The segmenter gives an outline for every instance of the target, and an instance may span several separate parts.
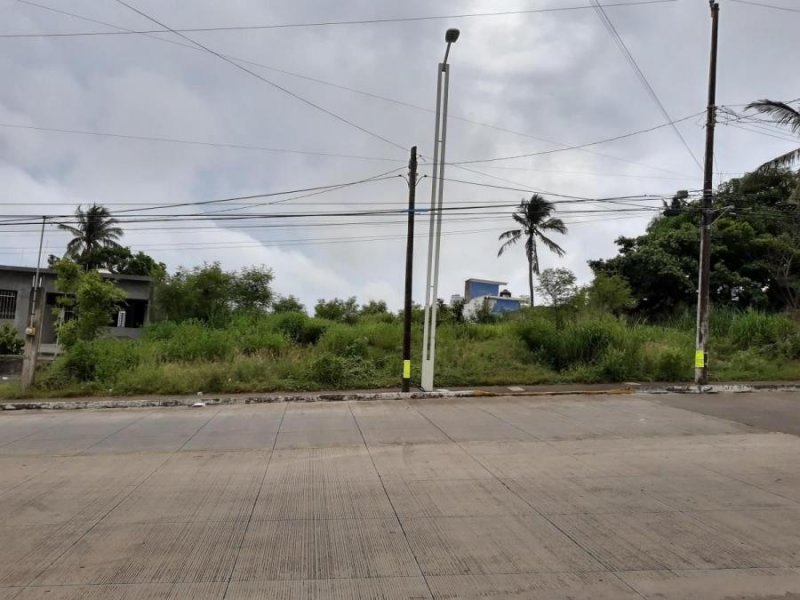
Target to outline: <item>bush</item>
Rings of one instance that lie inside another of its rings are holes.
[[[22,354],[24,346],[24,340],[18,336],[15,328],[7,324],[0,326],[0,355],[13,355]]]
[[[598,320],[568,324],[563,327],[558,327],[552,322],[538,317],[518,325],[518,333],[528,347],[539,359],[548,364],[554,369],[560,371],[580,363],[595,364],[601,359],[613,343],[621,347],[625,334],[620,323],[610,320]]]
[[[302,345],[316,344],[327,328],[326,324],[316,319],[312,319],[304,314],[295,312],[288,312],[278,314],[273,317],[273,324],[276,330],[281,332],[290,340]]]
[[[742,350],[757,346],[775,345],[790,336],[796,330],[793,324],[787,316],[778,314],[769,314],[747,311],[732,320],[729,327],[728,337],[735,348]]]
[[[351,324],[357,323],[359,316],[359,307],[355,297],[351,297],[346,300],[336,298],[327,301],[320,298],[315,306],[315,316],[318,318]]]
[[[225,360],[232,358],[234,350],[233,336],[228,331],[212,329],[205,325],[195,322],[187,322],[181,324],[175,331],[172,337],[164,341],[158,345],[158,359],[169,362],[176,361]]]
[[[357,327],[338,325],[329,328],[321,338],[319,344],[321,349],[341,357],[366,357],[368,352],[367,338],[362,335]]]
[[[346,379],[346,364],[344,359],[330,353],[324,353],[314,360],[310,366],[310,373],[314,382],[323,385],[338,386],[344,383]]]
[[[668,349],[657,356],[655,368],[654,379],[658,381],[673,382],[679,382],[691,379],[691,363],[689,359],[689,355],[674,349]]]
[[[90,342],[78,341],[59,359],[53,364],[55,375],[58,376],[60,370],[69,379],[76,381],[91,381],[95,379],[96,370],[98,359],[98,353],[94,344]]]

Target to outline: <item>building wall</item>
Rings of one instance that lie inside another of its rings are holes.
[[[17,292],[15,317],[12,319],[0,319],[0,325],[5,324],[11,324],[22,336],[27,325],[28,316],[30,312],[31,296],[34,275],[32,273],[18,272],[0,272],[0,290],[9,290]]]
[[[497,296],[499,293],[499,283],[490,283],[468,280],[465,283],[465,300],[468,301],[484,296]]]
[[[28,271],[5,269],[0,268],[0,290],[11,290],[17,292],[16,313],[14,319],[0,319],[0,324],[7,323],[12,324],[22,337],[27,326],[31,308],[34,272]],[[138,300],[148,302],[144,322],[149,322],[149,305],[151,290],[151,282],[146,279],[119,279],[113,278],[114,283],[124,291],[128,299]],[[56,342],[54,306],[46,306],[43,316],[41,344],[50,346]],[[141,334],[141,328],[127,327],[110,327],[107,334],[110,337],[117,337],[136,338]],[[42,275],[42,287],[39,292],[45,297],[57,293],[55,286],[55,275],[51,272],[44,271]]]
[[[508,298],[504,298],[495,298],[491,303],[491,312],[494,314],[499,314],[507,312],[512,312],[520,310],[521,304],[519,299]]]

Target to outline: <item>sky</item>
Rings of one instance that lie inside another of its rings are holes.
[[[556,204],[556,214],[568,224],[568,234],[553,237],[567,251],[563,259],[543,251],[541,266],[572,269],[582,284],[592,280],[587,260],[614,256],[617,237],[642,234],[662,200],[680,189],[701,190],[706,96],[711,19],[707,0],[673,0],[644,4],[631,0],[602,0],[610,27],[590,0],[343,0],[248,0],[172,2],[137,0],[0,0],[0,190],[0,265],[36,265],[39,236],[38,226],[1,224],[16,215],[48,216],[43,253],[62,255],[69,236],[55,227],[80,205],[103,204],[124,220],[124,243],[176,269],[216,261],[229,271],[257,264],[273,268],[277,293],[295,295],[311,307],[320,298],[357,296],[360,302],[383,299],[394,309],[402,305],[408,185],[404,179],[411,145],[419,146],[418,208],[430,206],[437,63],[443,59],[445,29],[457,26],[462,34],[450,53],[450,89],[444,203],[450,210],[443,216],[439,297],[463,292],[465,278],[503,280],[515,295],[527,291],[527,265],[521,245],[497,258],[498,234],[513,227],[512,207],[536,190]],[[740,0],[721,0],[718,103],[740,112],[746,103],[762,98],[790,100],[800,96],[795,72],[800,11],[795,0],[752,0],[792,10],[759,7]],[[786,134],[723,118],[717,129],[715,183],[726,181],[798,145]],[[414,299],[423,302],[428,244],[428,214],[416,215]],[[168,29],[199,31],[70,36],[37,34],[147,32]],[[653,93],[649,91],[611,32],[616,31]],[[376,181],[290,194],[284,192],[367,180]],[[653,198],[591,203],[585,199],[644,197]],[[564,148],[620,137],[616,140],[571,150]],[[244,200],[226,199],[278,193]]]

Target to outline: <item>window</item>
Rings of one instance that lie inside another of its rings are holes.
[[[14,319],[16,315],[17,296],[17,292],[13,290],[0,290],[0,319]]]

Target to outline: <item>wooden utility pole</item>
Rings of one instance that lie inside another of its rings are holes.
[[[715,0],[710,0],[712,28],[707,115],[703,195],[702,204],[700,252],[695,359],[695,383],[702,386],[708,382],[708,353],[709,331],[711,254],[710,233],[713,205],[713,170],[716,115],[716,97],[719,3]]]
[[[402,391],[407,393],[410,389],[411,367],[411,343],[412,309],[413,256],[415,207],[415,194],[417,182],[417,147],[413,146],[410,152],[408,179],[408,218],[405,275],[404,319],[403,332],[403,341],[402,358],[403,362],[402,377]]]

